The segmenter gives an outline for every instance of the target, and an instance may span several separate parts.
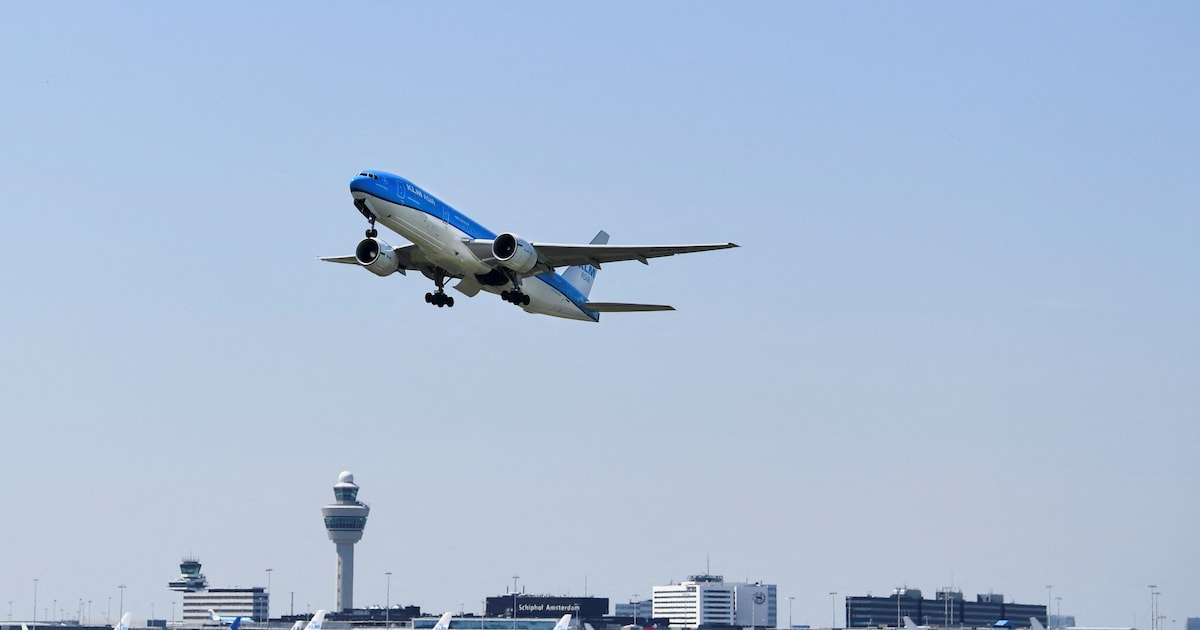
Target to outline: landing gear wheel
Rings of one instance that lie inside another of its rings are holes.
[[[502,291],[501,296],[502,300],[518,306],[524,305],[527,306],[531,303],[530,297],[519,290],[514,291]]]
[[[367,230],[366,229],[365,234],[367,238],[374,238],[378,236],[378,232],[375,228],[371,228]]]
[[[426,293],[425,296],[425,301],[428,303],[432,304],[434,301],[434,294],[430,293]]]

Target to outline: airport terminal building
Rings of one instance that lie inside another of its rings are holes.
[[[1046,605],[1021,604],[1004,601],[1004,595],[996,593],[979,594],[974,601],[966,601],[961,591],[941,589],[934,599],[924,599],[919,589],[899,588],[890,597],[845,597],[845,616],[848,628],[862,628],[886,626],[901,627],[906,616],[918,624],[947,627],[989,627],[1007,619],[1015,627],[1029,627],[1031,617],[1048,626]]]
[[[753,583],[726,583],[720,575],[696,575],[681,583],[664,586],[653,586],[652,617],[656,619],[667,619],[671,628],[696,628],[717,626],[751,628],[776,628],[777,587],[773,584]]]
[[[526,618],[557,618],[569,613],[577,618],[590,619],[599,619],[609,614],[609,599],[597,597],[566,597],[543,595],[528,595],[520,593],[487,597],[485,605],[485,615],[489,617]],[[514,604],[516,612],[514,616]]]

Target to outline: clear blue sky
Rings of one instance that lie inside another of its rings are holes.
[[[1167,630],[1200,613],[1200,462],[1200,41],[1197,3],[533,3],[365,4],[151,2],[8,6],[0,30],[0,245],[5,253],[0,363],[3,475],[10,487],[0,529],[0,604],[30,618],[33,578],[39,578],[39,608],[93,600],[93,618],[125,583],[126,609],[168,616],[179,557],[196,553],[214,585],[261,585],[273,567],[274,613],[332,606],[335,556],[319,518],[340,470],[353,470],[373,511],[357,556],[355,604],[383,604],[388,570],[393,603],[469,611],[518,580],[528,592],[591,593],[621,601],[700,571],[779,584],[781,622],[792,596],[796,623],[829,624],[829,591],[853,595],[952,585],[1038,604],[1051,592],[1082,625],[1149,627],[1149,584],[1158,584]],[[493,298],[462,299],[453,310],[428,308],[421,296],[433,285],[419,276],[383,278],[314,258],[351,252],[365,225],[351,205],[346,182],[363,167],[399,172],[488,226],[538,240],[585,242],[601,227],[621,243],[738,241],[742,249],[604,268],[593,298],[672,303],[678,313],[607,316],[599,326],[527,315]]]

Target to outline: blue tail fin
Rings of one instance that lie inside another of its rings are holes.
[[[589,265],[571,266],[562,273],[563,278],[572,286],[578,290],[585,298],[589,295],[597,271],[596,267]],[[592,240],[589,244],[596,245],[603,245],[608,243],[609,236],[605,231],[601,230]]]

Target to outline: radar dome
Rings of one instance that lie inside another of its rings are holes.
[[[354,483],[354,479],[352,473],[348,471],[344,471],[339,474],[338,479],[338,483]]]

